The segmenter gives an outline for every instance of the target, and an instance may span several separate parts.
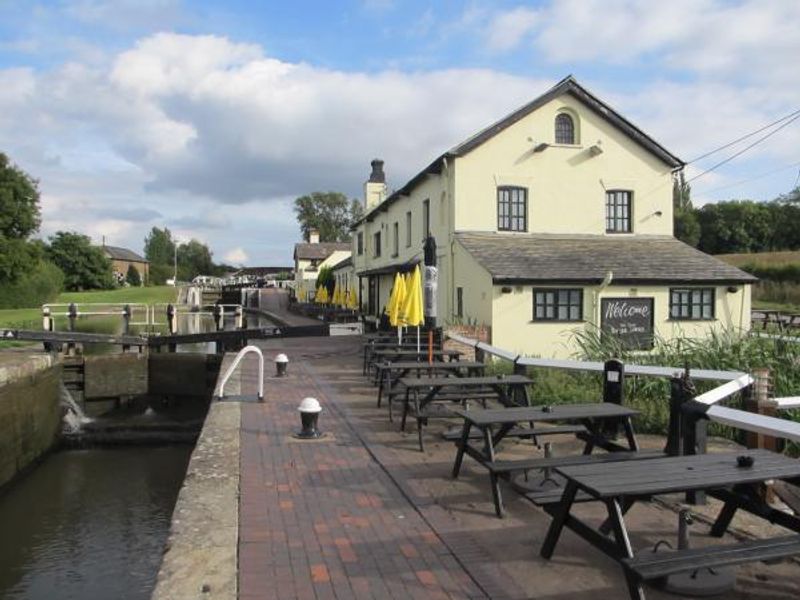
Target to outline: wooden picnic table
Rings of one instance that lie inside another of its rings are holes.
[[[800,518],[769,506],[756,491],[758,484],[770,479],[780,479],[800,484],[800,460],[763,450],[747,450],[739,453],[732,452],[656,458],[645,461],[628,461],[597,465],[592,464],[556,467],[556,471],[566,479],[567,483],[561,502],[548,510],[553,518],[541,550],[541,557],[551,558],[563,528],[567,527],[621,564],[632,600],[644,600],[643,582],[674,574],[784,557],[800,554],[800,535],[795,534],[776,538],[718,546],[655,553],[648,550],[635,555],[624,520],[624,515],[635,502],[662,494],[692,491],[704,491],[725,503],[710,531],[712,536],[721,537],[727,529],[736,511],[741,509],[796,532],[800,532]],[[584,493],[594,500],[605,504],[608,512],[607,523],[614,534],[612,539],[573,514],[572,510],[578,493]],[[740,457],[752,457],[752,465],[740,464]]]
[[[612,453],[629,453],[639,451],[631,420],[640,411],[617,404],[607,402],[601,403],[587,403],[532,407],[528,406],[484,410],[478,409],[453,411],[465,421],[457,445],[458,449],[452,473],[453,479],[458,477],[465,453],[489,470],[491,488],[497,516],[502,518],[504,511],[499,483],[500,477],[510,477],[513,473],[526,472],[533,469],[544,469],[545,480],[553,486],[548,489],[546,497],[560,497],[558,483],[548,474],[553,465],[591,460],[595,457],[610,457],[608,454],[589,456],[595,447],[600,447]],[[585,442],[582,455],[559,457],[535,457],[519,460],[497,460],[496,453],[501,442],[507,437],[536,438],[555,434],[574,434]],[[604,426],[610,423],[622,424],[628,444],[627,448],[605,437],[603,432]],[[562,426],[536,427],[536,423],[570,423]],[[480,448],[471,442],[476,439],[484,445]],[[481,433],[474,437],[473,428]]]
[[[453,416],[453,413],[449,411],[442,415],[433,415],[428,412],[429,406],[436,401],[460,402],[464,405],[468,399],[484,400],[493,397],[505,406],[530,406],[530,398],[527,386],[534,382],[524,375],[497,375],[495,376],[467,377],[460,378],[452,377],[406,377],[399,379],[399,383],[405,390],[401,430],[405,430],[407,416],[412,407],[416,418],[420,450],[424,451],[422,427],[431,416]]]
[[[379,388],[377,402],[377,407],[381,406],[383,395],[389,397],[391,413],[391,398],[399,380],[413,373],[418,377],[439,375],[460,377],[467,376],[479,376],[486,369],[486,364],[481,362],[467,361],[402,361],[398,362],[376,363],[377,382]]]
[[[367,374],[369,374],[373,365],[389,361],[392,362],[398,362],[404,360],[410,360],[427,361],[429,356],[428,348],[422,347],[419,352],[415,348],[397,347],[389,347],[385,348],[380,348],[372,351],[370,361],[367,367]],[[456,350],[448,350],[434,347],[432,353],[433,360],[442,361],[446,359],[449,361],[457,360],[463,353]]]
[[[400,350],[413,350],[415,354],[424,355],[427,360],[428,347],[426,343],[419,346],[419,353],[416,352],[417,348],[416,341],[412,342],[406,341],[400,344],[395,341],[368,341],[363,344],[363,374],[367,375],[372,364],[375,358],[374,353],[379,350],[395,349]],[[434,341],[433,347],[437,350],[442,350],[442,343]]]
[[[782,329],[784,325],[784,320],[781,311],[773,309],[751,309],[751,321],[760,323],[763,329],[767,328],[769,324],[775,324],[777,327]],[[761,315],[761,317],[757,319],[756,315]]]

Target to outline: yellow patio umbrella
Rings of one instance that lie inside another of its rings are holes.
[[[394,282],[388,303],[386,311],[389,317],[389,321],[391,325],[398,328],[398,343],[402,343],[402,337],[401,328],[403,324],[401,317],[401,312],[406,296],[404,278],[398,273],[396,273]]]
[[[420,348],[420,332],[419,328],[424,322],[423,294],[421,277],[418,264],[411,275],[411,279],[404,300],[401,310],[401,319],[407,325],[417,327],[417,349],[419,354]]]
[[[358,303],[357,291],[355,287],[351,287],[351,288],[348,294],[348,305],[351,309],[356,310],[359,308]]]
[[[303,286],[302,283],[297,287],[296,292],[296,298],[298,302],[304,302],[305,300],[305,291]]]
[[[331,304],[335,306],[339,304],[339,295],[340,293],[338,281],[339,280],[335,281],[334,290],[331,296]]]
[[[327,288],[324,284],[317,289],[316,299],[315,297],[317,303],[324,304],[328,303],[329,299]]]

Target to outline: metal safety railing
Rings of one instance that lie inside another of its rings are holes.
[[[258,357],[258,401],[263,402],[264,368],[264,359],[262,351],[257,346],[249,345],[241,349],[225,372],[220,380],[218,395],[218,399],[223,399],[225,395],[224,390],[226,384],[241,362],[244,357],[249,353],[255,353]]]
[[[77,319],[81,317],[106,316],[119,316],[123,318],[126,328],[131,326],[144,327],[151,330],[157,326],[166,324],[172,333],[177,333],[177,323],[176,318],[178,314],[189,314],[213,316],[218,330],[223,328],[224,319],[229,315],[234,319],[236,328],[244,328],[244,312],[241,304],[230,304],[222,303],[213,305],[210,310],[204,310],[198,306],[167,303],[97,303],[51,303],[42,305],[42,322],[44,331],[53,331],[55,327],[55,317],[68,317],[70,329],[74,329]],[[137,313],[143,315],[144,321],[133,320]],[[159,319],[160,314],[165,316],[164,320]]]
[[[685,373],[690,379],[725,382],[715,388],[691,399],[695,402],[705,406],[705,416],[710,420],[747,431],[800,442],[800,423],[787,419],[757,414],[738,409],[718,406],[718,403],[752,386],[755,380],[752,376],[743,372],[677,368],[679,367],[625,364],[625,374],[653,377],[668,377],[673,378]],[[605,368],[603,362],[562,359],[546,359],[526,357],[485,343],[478,340],[452,333],[446,333],[447,337],[457,342],[475,348],[476,354],[489,355],[526,367],[537,367],[602,373]],[[800,408],[800,397],[786,397],[773,400],[779,410]]]

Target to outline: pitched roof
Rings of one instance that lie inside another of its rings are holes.
[[[685,162],[670,152],[610,106],[595,96],[579,83],[570,74],[540,96],[465,140],[439,156],[404,185],[363,216],[354,226],[365,220],[371,221],[376,213],[386,209],[402,196],[407,196],[429,174],[441,174],[443,159],[462,157],[550,101],[564,94],[571,94],[599,116],[619,129],[637,143],[660,159],[669,166],[676,169],[684,166]]]
[[[120,247],[104,245],[102,249],[106,254],[111,259],[135,262],[149,262],[147,259],[128,249]]]
[[[333,270],[341,269],[351,267],[353,266],[352,256],[348,256],[332,266]]]
[[[456,232],[456,239],[490,274],[495,282],[550,282],[601,283],[608,271],[612,271],[614,283],[678,283],[689,284],[710,283],[715,284],[756,282],[757,278],[712,256],[706,254],[670,236],[648,236],[632,237],[592,235],[512,234]]]
[[[314,244],[308,243],[301,243],[295,244],[294,255],[294,260],[323,260],[336,251],[347,251],[351,249],[351,244],[348,242],[322,242]]]

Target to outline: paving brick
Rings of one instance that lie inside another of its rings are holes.
[[[301,360],[293,360],[290,376],[280,379],[267,377],[265,403],[242,406],[240,530],[240,597],[330,598],[341,600],[368,598],[469,598],[478,589],[470,576],[450,554],[447,546],[406,497],[407,490],[401,489],[359,438],[336,399],[318,384],[310,365]],[[291,433],[298,429],[297,406],[306,395],[318,398],[323,407],[319,427],[329,434],[329,439],[302,443],[291,439]],[[246,380],[255,381],[255,374],[245,367]],[[315,339],[308,343],[319,347],[321,340]]]

